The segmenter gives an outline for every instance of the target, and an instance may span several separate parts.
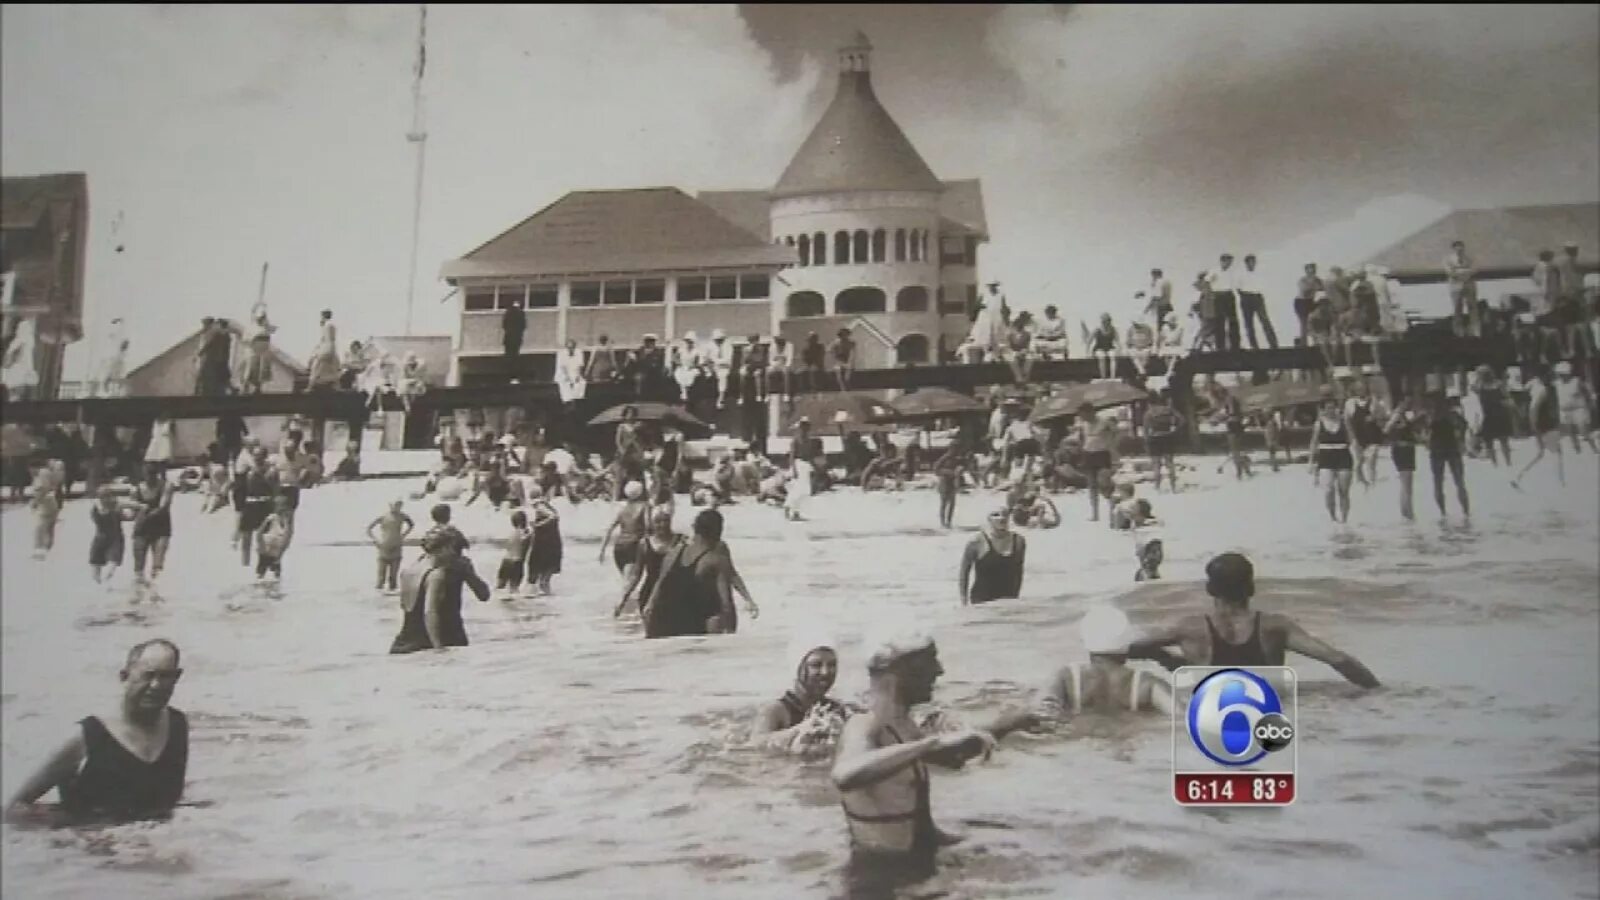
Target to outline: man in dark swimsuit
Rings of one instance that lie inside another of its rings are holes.
[[[491,594],[490,588],[475,572],[470,561],[462,555],[458,532],[448,526],[431,531],[423,538],[422,547],[427,556],[401,575],[401,606],[404,616],[401,630],[392,643],[389,653],[404,654],[423,650],[469,645],[461,614],[462,586],[470,586],[480,602],[487,602]]]
[[[1215,600],[1210,614],[1186,617],[1171,625],[1155,628],[1129,646],[1127,656],[1136,659],[1153,659],[1171,668],[1172,657],[1163,659],[1165,648],[1179,646],[1188,665],[1207,666],[1284,666],[1287,650],[1324,662],[1357,686],[1370,689],[1380,686],[1376,678],[1359,660],[1315,638],[1283,614],[1252,612],[1248,604],[1255,592],[1253,566],[1244,555],[1229,552],[1215,557],[1206,565],[1207,590]]]
[[[853,849],[848,872],[852,896],[888,896],[895,888],[919,881],[931,874],[936,848],[960,840],[940,830],[933,821],[927,763],[956,770],[975,757],[987,758],[1000,738],[1013,731],[1034,726],[1038,716],[1026,711],[1005,713],[985,728],[925,736],[911,717],[911,707],[930,701],[935,680],[943,673],[932,638],[922,634],[909,634],[869,643],[867,711],[850,717],[840,737],[831,777],[840,794]]]
[[[120,675],[124,691],[118,715],[103,717],[89,716],[80,721],[80,728],[42,767],[24,782],[6,808],[6,820],[14,822],[54,818],[54,812],[36,804],[52,788],[60,790],[60,811],[73,820],[123,821],[168,815],[182,796],[188,753],[188,724],[183,712],[168,706],[181,672],[178,646],[162,638],[133,646]]]
[[[723,516],[713,508],[700,513],[694,520],[692,539],[677,546],[668,554],[642,612],[648,638],[735,632],[737,627],[736,612],[733,604],[730,565],[722,549]]]

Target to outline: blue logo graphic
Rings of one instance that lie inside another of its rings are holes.
[[[1256,674],[1240,669],[1225,669],[1210,674],[1197,685],[1188,703],[1186,720],[1189,737],[1196,748],[1211,761],[1226,767],[1241,767],[1256,763],[1269,753],[1284,749],[1293,740],[1294,728],[1285,715],[1278,694],[1269,682]]]

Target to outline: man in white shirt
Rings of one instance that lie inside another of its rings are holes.
[[[717,393],[719,409],[728,407],[727,385],[734,363],[734,346],[726,340],[726,335],[723,329],[717,328],[712,331],[712,345],[707,351],[708,362],[714,367],[717,384]]]
[[[1466,252],[1464,242],[1458,240],[1451,243],[1451,251],[1444,261],[1444,266],[1448,279],[1448,287],[1452,302],[1458,336],[1462,333],[1462,318],[1466,319],[1465,332],[1476,337],[1480,330],[1476,276],[1472,261]]]
[[[1240,349],[1240,325],[1238,316],[1237,285],[1238,271],[1232,268],[1234,257],[1227,252],[1219,257],[1219,267],[1211,272],[1206,279],[1212,291],[1214,307],[1219,326],[1216,336],[1219,350]]]
[[[1255,318],[1259,315],[1269,347],[1277,349],[1278,341],[1267,311],[1260,283],[1260,275],[1256,270],[1256,255],[1250,254],[1244,258],[1244,270],[1237,272],[1235,283],[1245,331],[1252,349],[1259,349],[1255,331]]]
[[[1155,328],[1158,332],[1160,327],[1173,312],[1171,281],[1165,277],[1162,269],[1154,267],[1151,271],[1151,282],[1147,290],[1136,294],[1136,298],[1147,298],[1146,314],[1151,315],[1155,323]]]

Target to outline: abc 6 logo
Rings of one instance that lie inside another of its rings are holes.
[[[1269,753],[1283,750],[1291,744],[1295,735],[1294,726],[1283,713],[1281,701],[1270,683],[1255,674],[1237,669],[1228,669],[1212,673],[1199,683],[1190,699],[1186,716],[1188,732],[1194,746],[1212,762],[1231,767],[1251,765]]]

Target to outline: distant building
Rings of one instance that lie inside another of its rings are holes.
[[[1463,242],[1476,270],[1479,298],[1494,303],[1507,296],[1532,292],[1531,272],[1542,249],[1562,255],[1564,243],[1573,242],[1579,245],[1579,269],[1585,273],[1600,270],[1600,203],[1584,203],[1452,211],[1414,234],[1380,252],[1365,262],[1389,268],[1392,277],[1402,283],[1401,303],[1426,315],[1448,315],[1451,311],[1444,261],[1456,239]]]
[[[813,330],[826,342],[841,328],[850,328],[858,344],[858,367],[935,362],[941,346],[951,352],[966,334],[977,295],[977,252],[988,236],[979,181],[940,182],[877,98],[870,82],[870,43],[860,34],[840,52],[840,77],[834,99],[771,190],[710,191],[693,198],[674,188],[574,192],[461,258],[444,264],[443,277],[460,291],[463,318],[455,352],[461,385],[510,377],[550,378],[556,351],[570,338],[587,350],[604,333],[615,347],[636,348],[645,334],[654,332],[664,345],[692,331],[703,345],[717,327],[738,347],[751,335],[782,334],[798,344]],[[527,325],[518,361],[508,365],[502,347],[501,316],[513,298],[525,301]]]
[[[195,394],[195,358],[203,332],[198,329],[176,344],[126,374],[127,396],[189,396]],[[203,456],[211,442],[216,439],[216,419],[183,419],[176,421],[173,450],[176,458],[183,459]],[[274,346],[271,351],[270,374],[262,390],[267,393],[288,393],[305,386],[308,374],[305,367]],[[275,447],[282,434],[285,416],[258,416],[245,418],[246,427],[268,447]],[[238,325],[231,325],[234,341],[235,360],[248,349],[243,343],[243,332]]]
[[[89,210],[86,175],[79,173],[0,178],[0,274],[8,284],[4,318],[4,339],[8,346],[20,326],[31,327],[35,336],[33,366],[38,375],[38,397],[49,399],[59,395],[66,346],[83,338],[82,315]]]

